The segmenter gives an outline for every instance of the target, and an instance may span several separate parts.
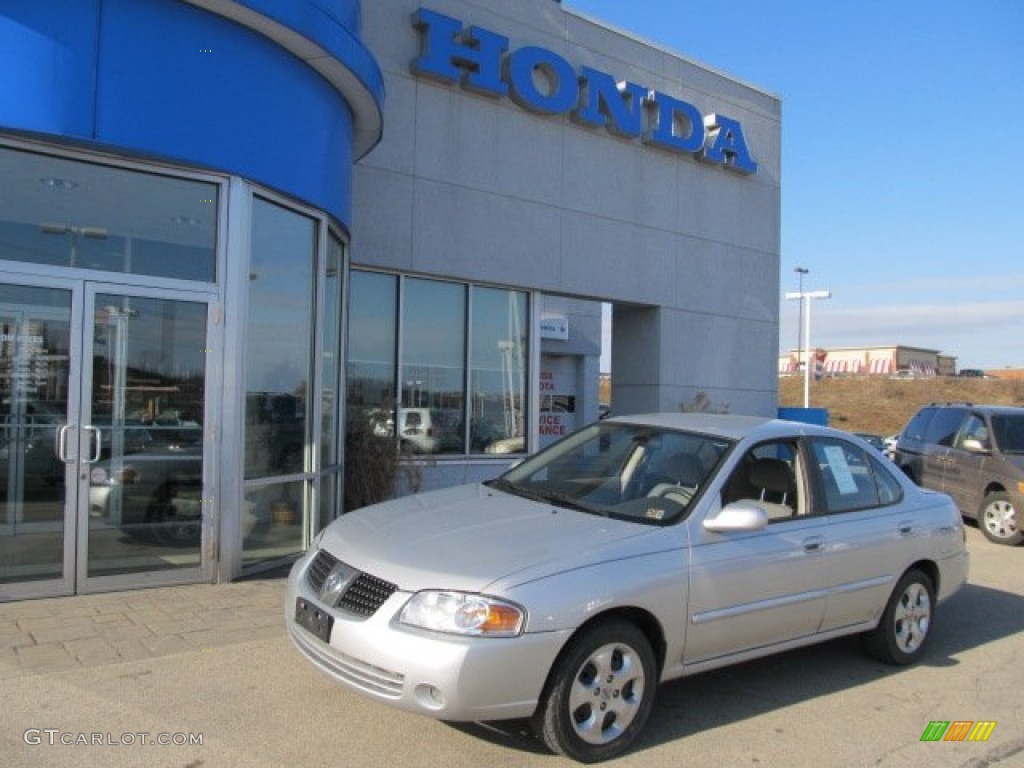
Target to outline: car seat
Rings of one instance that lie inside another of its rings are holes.
[[[751,485],[759,491],[757,500],[766,511],[770,519],[793,517],[795,505],[795,483],[791,468],[787,462],[773,458],[758,458],[748,468],[748,478]]]

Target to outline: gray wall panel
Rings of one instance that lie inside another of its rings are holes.
[[[668,50],[578,16],[553,0],[432,0],[424,7],[508,37],[512,51],[533,44],[559,54],[578,72],[584,64],[693,104],[704,114],[716,112],[739,121],[759,171],[745,176],[715,165],[576,124],[567,114],[537,115],[508,99],[485,96],[411,73],[410,64],[419,53],[419,37],[411,22],[418,0],[377,0],[364,4],[364,36],[382,66],[388,88],[383,142],[357,167],[352,251],[353,263],[511,286],[586,299],[579,324],[570,305],[564,312],[594,350],[599,340],[601,300],[615,304],[612,362],[615,413],[681,407],[701,398],[734,412],[775,413],[779,300],[781,103],[772,93],[746,84]],[[553,311],[561,300],[549,295],[542,306]],[[545,340],[544,351],[556,351],[559,341]]]

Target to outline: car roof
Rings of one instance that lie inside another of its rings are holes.
[[[666,412],[610,417],[605,423],[634,424],[700,432],[735,440],[751,437],[757,439],[796,434],[847,434],[830,428],[799,422],[745,415],[697,413],[685,412]]]
[[[1024,413],[1024,407],[1006,405],[988,404],[979,404],[967,402],[936,402],[923,406],[921,410],[930,409],[937,409],[954,408],[964,410],[968,409],[993,413],[1004,413],[1013,415]]]
[[[1024,414],[1024,407],[1011,406],[1007,405],[976,405],[971,407],[975,409],[980,409],[992,413],[1008,414],[1013,415]]]

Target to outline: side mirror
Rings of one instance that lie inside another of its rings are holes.
[[[974,453],[986,454],[990,452],[986,444],[980,440],[973,438],[965,438],[960,447],[969,452]]]
[[[739,532],[751,532],[763,529],[767,526],[769,518],[767,512],[755,502],[750,500],[740,500],[727,505],[712,517],[705,519],[703,525],[706,530],[718,533]]]

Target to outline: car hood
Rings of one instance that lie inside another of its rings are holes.
[[[353,567],[393,583],[406,592],[434,588],[480,592],[499,579],[506,586],[602,561],[641,554],[651,550],[642,543],[663,529],[632,522],[611,519],[529,500],[477,484],[410,496],[348,513],[328,527],[318,545]]]

